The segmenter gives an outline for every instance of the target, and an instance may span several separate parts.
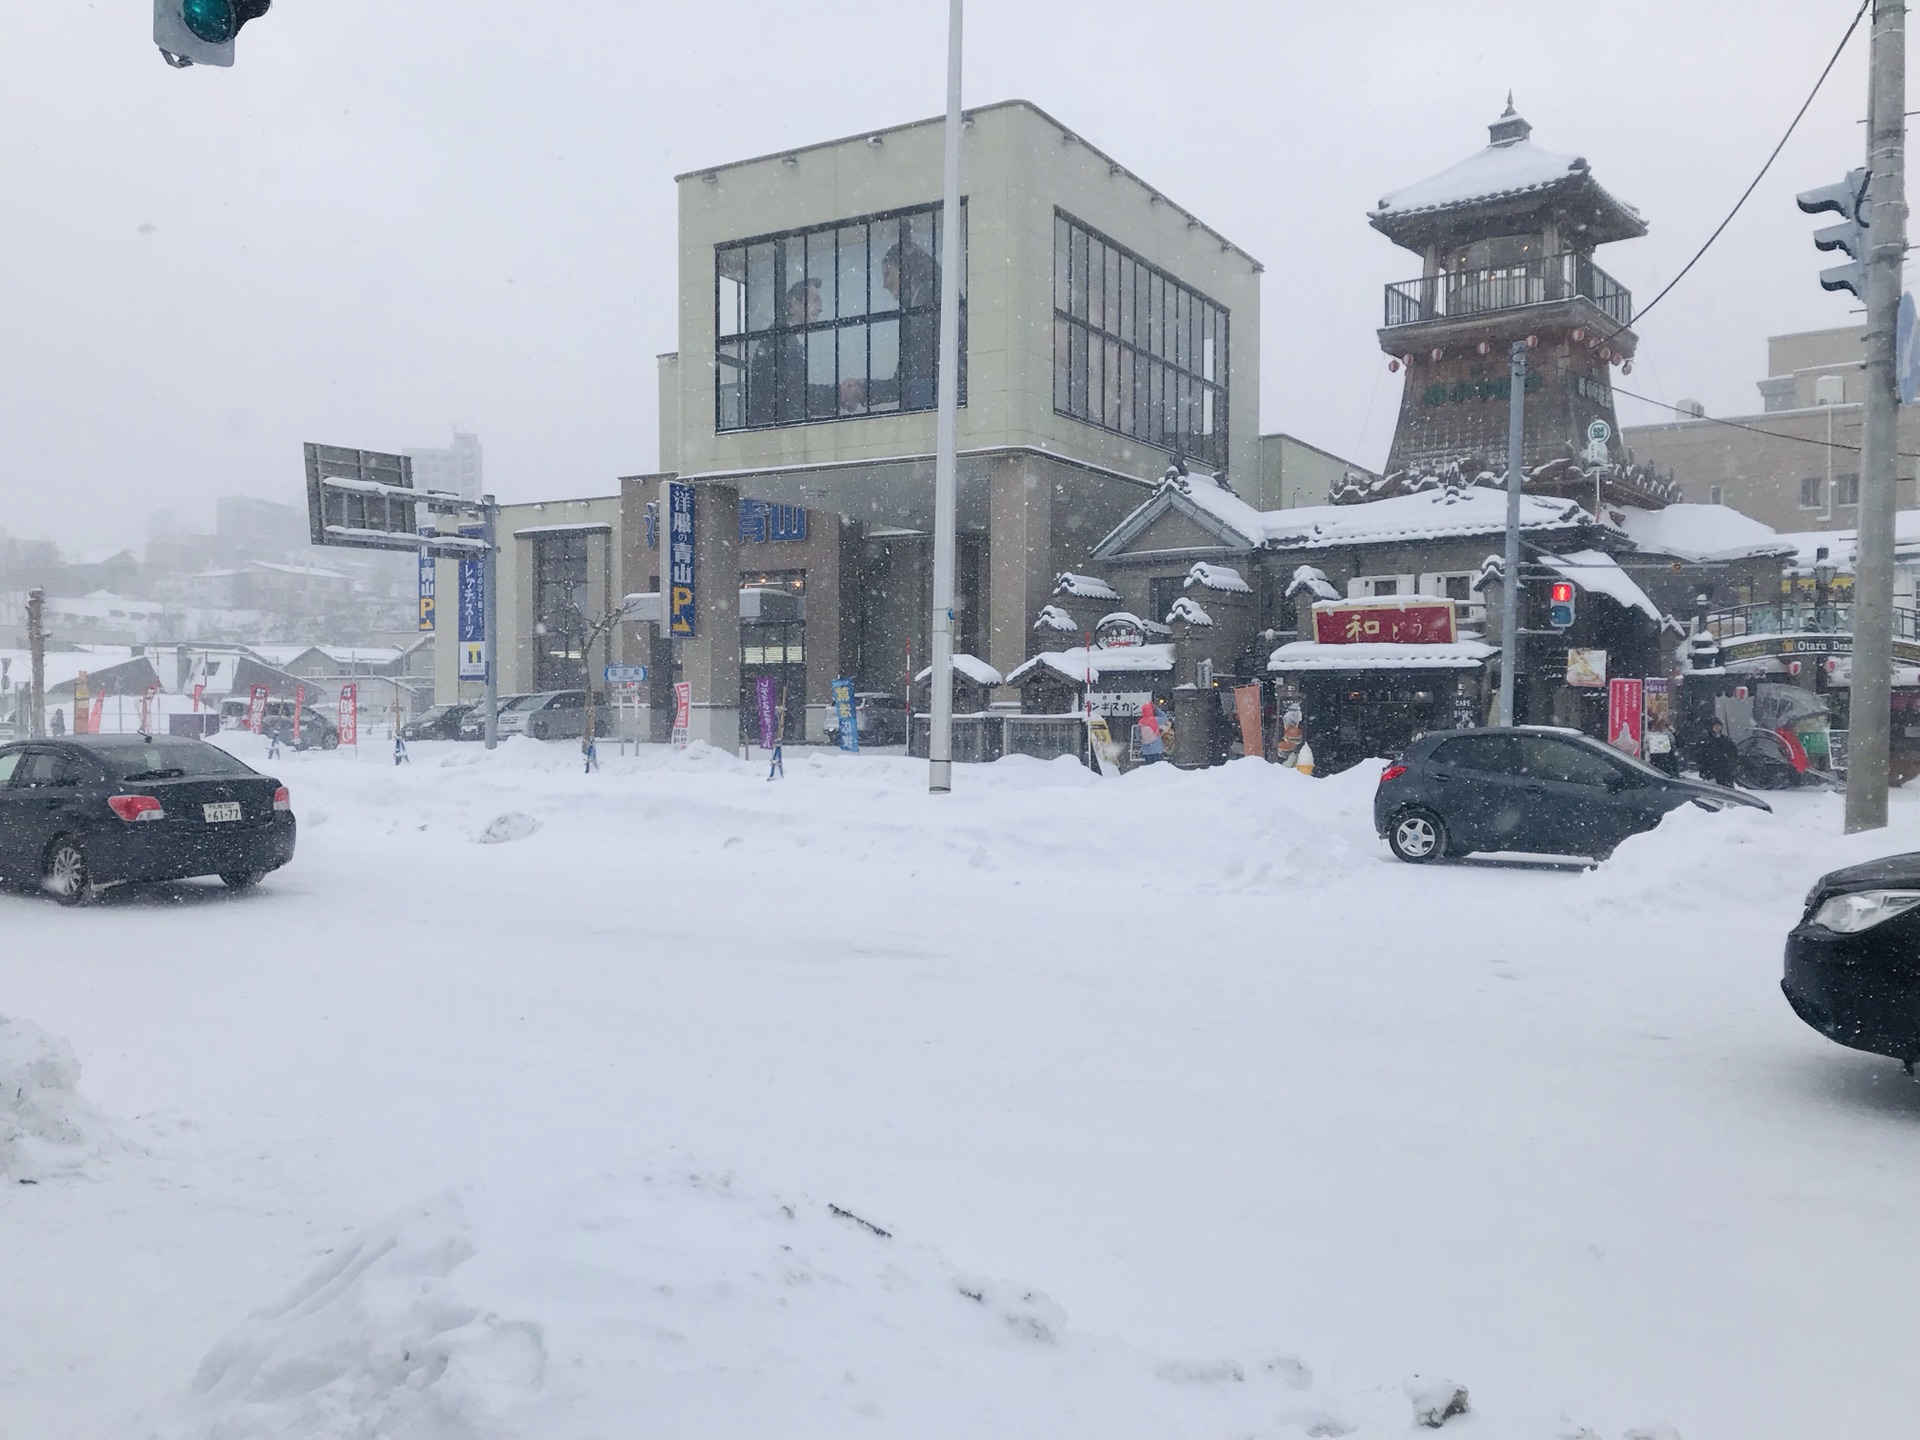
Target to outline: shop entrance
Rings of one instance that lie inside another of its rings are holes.
[[[780,737],[783,744],[803,742],[806,696],[804,570],[742,573],[740,722],[742,742],[757,745],[760,739],[758,683],[762,678],[771,680],[781,720]]]

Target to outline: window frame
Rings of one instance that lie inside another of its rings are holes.
[[[719,242],[713,246],[712,333],[714,348],[713,433],[723,435],[931,412],[938,406],[940,275],[948,250],[941,220],[945,202],[932,201]],[[908,228],[922,216],[934,269],[929,302],[876,308],[873,291],[881,285],[873,228],[893,222],[908,233],[895,239],[918,245],[921,237]],[[903,385],[901,361],[910,320],[932,330],[931,397],[926,404],[906,404],[903,392],[889,408],[871,408],[875,329],[891,324],[895,331],[894,385]],[[782,394],[776,372],[771,416],[756,419],[751,377],[755,344],[770,345],[798,337],[806,381],[798,398]],[[812,370],[818,357],[832,361],[834,393],[847,377],[841,371],[848,354],[847,336],[859,336],[866,361],[863,382],[870,391],[861,408],[811,413]],[[958,405],[967,405],[968,298],[968,196],[959,202]],[[793,284],[811,284],[828,278],[836,284],[832,311],[794,326],[783,319],[781,298]],[[855,227],[865,227],[866,255],[858,271],[865,289],[858,313],[842,313],[838,289],[847,272],[840,247],[843,233]],[[724,256],[737,250],[741,255],[742,289],[737,306],[738,329],[723,331]],[[751,276],[755,271],[754,250],[767,246],[766,269],[772,310],[764,325],[755,329]],[[812,264],[812,236],[834,237],[833,265],[823,269]],[[737,423],[728,423],[725,401],[728,367],[738,371]],[[802,241],[797,272],[789,242]],[[738,356],[728,356],[727,347],[738,345]]]
[[[1799,507],[1804,510],[1819,510],[1823,508],[1826,489],[1824,477],[1802,477],[1800,484]]]
[[[1054,412],[1089,426],[1225,470],[1229,453],[1231,311],[1209,295],[1127,248],[1063,208],[1055,207],[1052,256]],[[1209,346],[1214,378],[1206,376]],[[1090,283],[1098,259],[1099,284]],[[1198,428],[1181,429],[1183,418]]]

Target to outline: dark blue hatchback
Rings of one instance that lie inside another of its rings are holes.
[[[1707,783],[1673,778],[1578,732],[1550,727],[1492,727],[1484,729],[1443,732],[1420,737],[1383,773],[1374,803],[1374,826],[1398,858],[1416,864],[1478,852],[1518,852],[1604,858],[1626,837],[1655,828],[1665,814],[1689,802],[1714,810],[1734,805],[1771,809],[1756,797]]]

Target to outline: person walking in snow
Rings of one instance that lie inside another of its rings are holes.
[[[1702,743],[1697,757],[1699,769],[1703,777],[1715,784],[1732,787],[1736,781],[1738,754],[1735,744],[1727,734],[1721,721],[1717,719],[1712,722],[1710,734]]]

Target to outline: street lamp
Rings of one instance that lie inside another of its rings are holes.
[[[1825,626],[1834,624],[1829,612],[1831,586],[1838,572],[1838,567],[1830,557],[1828,546],[1817,547],[1814,568],[1816,591],[1816,625]]]

